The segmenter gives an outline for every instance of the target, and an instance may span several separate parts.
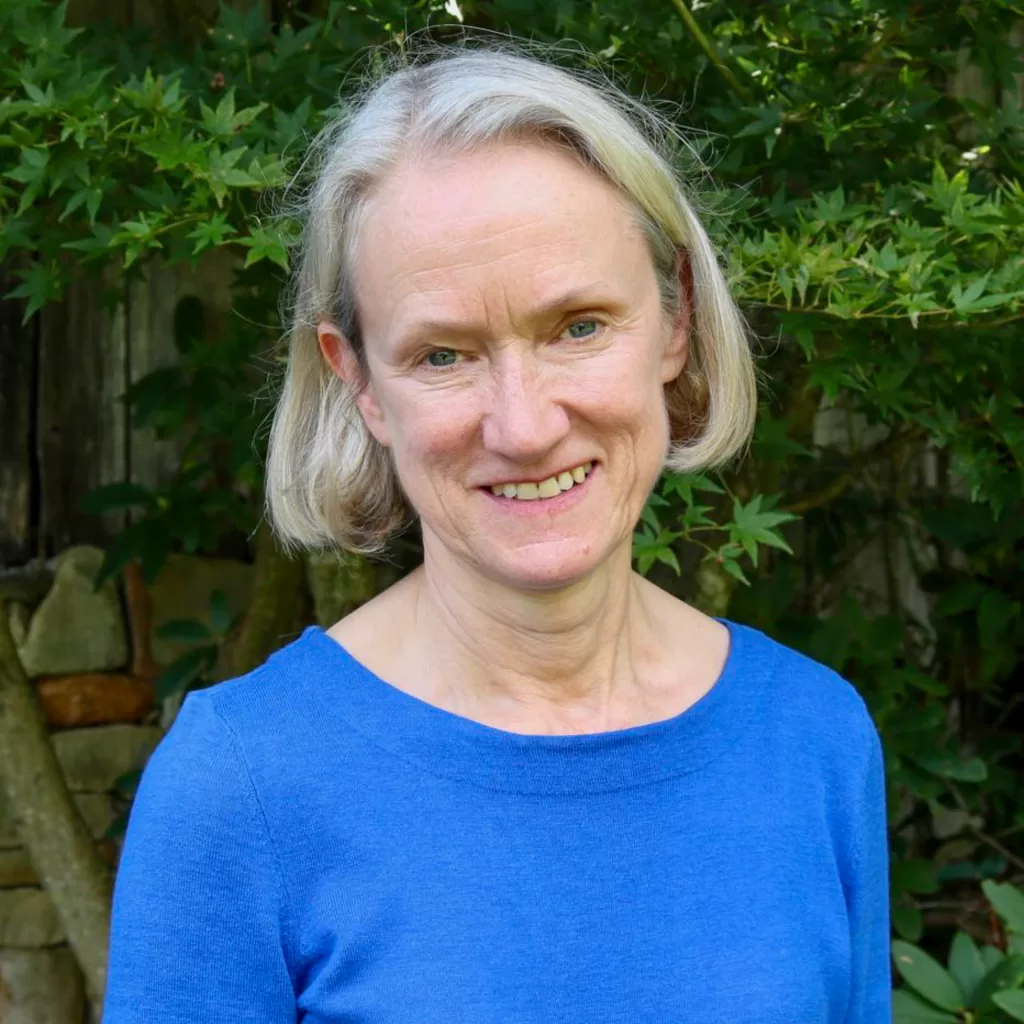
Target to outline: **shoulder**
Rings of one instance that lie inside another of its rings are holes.
[[[250,671],[187,693],[176,715],[147,764],[147,771],[154,774],[158,765],[190,762],[205,767],[212,787],[227,780],[227,767],[258,791],[264,791],[264,784],[275,777],[294,774],[294,769],[309,752],[319,715],[317,702],[325,699],[325,683],[329,674],[322,648],[333,643],[318,628],[310,626],[270,655],[262,664]]]
[[[745,674],[745,693],[754,709],[749,721],[748,742],[743,748],[752,758],[759,778],[771,779],[780,805],[789,803],[821,816],[829,831],[843,878],[850,878],[854,861],[869,835],[884,840],[886,828],[886,768],[882,741],[866,701],[854,684],[828,666],[748,626],[728,622],[740,656],[736,669]]]
[[[263,663],[246,673],[223,680],[189,694],[185,701],[205,706],[209,714],[217,716],[244,752],[258,747],[268,757],[293,735],[299,737],[308,731],[310,720],[316,713],[313,703],[329,683],[332,676],[344,667],[326,661],[325,652],[333,649],[333,643],[319,627],[310,624],[269,655]]]
[[[733,668],[756,680],[760,699],[759,706],[764,724],[777,735],[807,743],[818,758],[824,756],[853,767],[867,768],[867,762],[877,757],[880,751],[880,740],[877,728],[864,697],[854,684],[832,668],[752,627],[726,620],[733,641],[736,663]]]

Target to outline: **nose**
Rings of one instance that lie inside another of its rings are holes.
[[[534,355],[506,350],[493,366],[488,398],[482,422],[483,444],[491,452],[522,464],[541,460],[567,436],[570,428],[569,416],[554,394],[552,378],[538,367]]]

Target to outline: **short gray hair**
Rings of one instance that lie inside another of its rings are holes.
[[[317,139],[311,152],[317,160],[315,180],[300,209],[304,226],[293,290],[293,308],[287,365],[270,431],[266,475],[266,512],[271,527],[286,550],[332,547],[365,554],[380,551],[409,515],[390,454],[370,435],[354,402],[359,390],[338,378],[318,347],[317,324],[330,320],[348,340],[365,372],[365,357],[354,298],[354,271],[359,229],[368,198],[401,157],[414,153],[467,150],[497,139],[531,137],[558,142],[618,188],[635,212],[648,241],[666,313],[680,311],[679,257],[688,259],[693,281],[690,351],[686,369],[664,389],[671,439],[664,468],[683,472],[719,466],[744,449],[752,431],[757,402],[754,368],[745,323],[730,295],[714,249],[673,166],[672,146],[680,139],[664,118],[602,77],[565,69],[506,45],[488,44],[482,48],[432,47],[426,57],[384,66]]]

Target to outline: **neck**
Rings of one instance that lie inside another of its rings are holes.
[[[544,724],[593,723],[624,717],[643,675],[641,654],[653,647],[653,629],[646,582],[632,571],[628,544],[585,579],[556,591],[517,590],[481,576],[455,558],[434,555],[426,543],[424,564],[410,581],[415,589],[415,630],[421,650],[428,653],[437,694],[472,717],[525,720],[531,718]]]

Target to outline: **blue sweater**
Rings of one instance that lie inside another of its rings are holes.
[[[188,694],[176,719],[146,765],[132,806],[116,879],[103,1024],[786,1024],[890,1024],[889,886],[883,754],[877,731],[857,690],[833,672],[747,627],[728,622],[732,646],[724,671],[710,692],[683,713],[660,722],[605,733],[564,736],[521,735],[489,727],[428,704],[378,678],[314,625],[249,674]]]

